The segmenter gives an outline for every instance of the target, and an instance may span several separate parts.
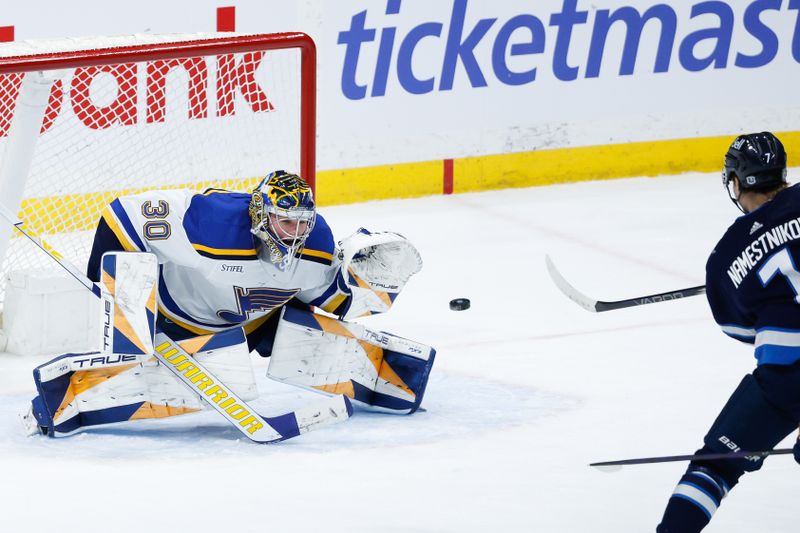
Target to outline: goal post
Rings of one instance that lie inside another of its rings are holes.
[[[184,188],[199,190],[211,187],[248,191],[269,171],[280,169],[298,171],[314,188],[316,140],[316,49],[311,37],[302,33],[252,34],[219,33],[182,35],[143,35],[0,43],[0,202],[81,269],[87,264],[93,230],[103,209],[117,196],[153,189]],[[7,286],[22,272],[53,269],[45,255],[4,226],[0,230],[0,301],[6,303]],[[3,329],[7,331],[10,322],[4,308]]]

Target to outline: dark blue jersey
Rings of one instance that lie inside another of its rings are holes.
[[[800,360],[800,234],[800,184],[785,189],[755,211],[740,217],[730,226],[709,257],[706,267],[707,296],[714,317],[725,333],[741,341],[755,344],[755,355],[759,365],[764,363],[787,365]]]

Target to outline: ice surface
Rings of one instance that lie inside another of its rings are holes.
[[[754,366],[751,350],[725,337],[713,323],[703,297],[598,314],[588,313],[564,297],[548,279],[543,255],[550,254],[568,281],[593,298],[612,300],[702,284],[706,255],[738,212],[727,200],[716,173],[613,181],[360,204],[325,209],[323,213],[339,238],[360,227],[399,231],[418,245],[425,264],[387,315],[365,319],[365,324],[433,345],[439,350],[422,412],[406,417],[356,412],[352,420],[274,446],[258,446],[244,440],[213,412],[100,430],[65,439],[25,438],[15,418],[34,394],[30,370],[44,358],[0,356],[0,532],[153,532],[205,530],[236,533],[277,531],[376,532],[652,532],[686,464],[636,465],[608,475],[586,466],[591,462],[645,456],[692,453],[737,382]],[[799,467],[788,456],[769,458],[760,472],[746,476],[721,507],[707,531],[782,533],[797,530],[794,502]],[[315,399],[312,394],[260,378],[259,411],[271,415]],[[468,311],[452,312],[447,303],[458,296],[472,301]],[[257,375],[264,376],[266,363],[257,359]]]

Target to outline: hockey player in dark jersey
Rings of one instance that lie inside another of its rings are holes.
[[[744,214],[734,221],[711,253],[706,266],[706,287],[708,300],[715,320],[726,334],[740,341],[755,345],[756,370],[743,378],[711,427],[698,454],[771,449],[796,429],[800,420],[800,269],[800,185],[789,186],[786,180],[787,157],[782,143],[770,132],[737,136],[725,156],[723,182],[732,200]],[[760,469],[763,459],[754,457],[744,459],[693,461],[683,475],[670,499],[657,531],[661,533],[689,533],[701,531],[709,522],[722,500],[745,473]],[[799,442],[795,447],[795,456],[800,457]]]

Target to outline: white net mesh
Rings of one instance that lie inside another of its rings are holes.
[[[190,188],[200,190],[210,187],[249,191],[263,174],[276,169],[300,171],[301,61],[300,49],[280,49],[190,57],[149,59],[145,56],[133,62],[52,69],[41,74],[0,74],[0,153],[3,159],[0,171],[0,201],[12,209],[18,206],[21,218],[79,268],[85,268],[94,229],[102,209],[118,196],[155,188]],[[7,275],[14,269],[53,268],[52,260],[15,232],[11,236],[2,264],[1,300]],[[25,100],[25,83],[45,87],[36,124],[41,134],[20,134],[22,118],[14,118],[33,108]],[[35,45],[32,49],[36,54],[107,47],[110,41],[73,41]],[[130,46],[142,43],[142,37],[115,38],[113,46]],[[20,44],[0,48],[0,56],[19,55]],[[13,191],[29,168],[21,198]],[[34,137],[32,157],[23,148]],[[0,233],[10,232],[4,223]],[[150,36],[144,39],[169,40]]]

